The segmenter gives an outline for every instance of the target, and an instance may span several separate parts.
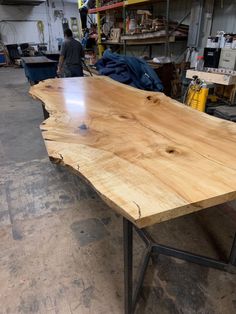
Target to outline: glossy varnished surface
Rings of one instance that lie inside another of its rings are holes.
[[[42,82],[32,87],[30,93],[44,103],[51,117],[40,125],[48,153],[51,158],[68,166],[86,179],[98,192],[109,205],[140,227],[146,226],[193,212],[213,205],[222,203],[236,198],[236,124],[215,118],[184,106],[160,93],[152,93],[139,90],[123,85],[104,77],[84,78],[53,79]]]

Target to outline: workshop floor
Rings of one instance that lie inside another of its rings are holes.
[[[116,214],[81,180],[64,169],[50,163],[40,134],[39,125],[43,118],[40,103],[32,100],[28,94],[29,85],[26,81],[22,69],[0,68],[0,218],[0,314],[56,313],[103,314],[123,313],[123,265],[122,242],[122,218]],[[142,295],[137,310],[138,314],[149,313],[208,313],[231,314],[236,312],[236,275],[210,269],[171,258],[160,256],[154,265],[150,265],[146,277]],[[152,231],[160,242],[208,255],[224,258],[228,255],[236,225],[236,205],[231,203],[157,225]],[[143,247],[136,237],[135,242],[135,261],[140,255]]]

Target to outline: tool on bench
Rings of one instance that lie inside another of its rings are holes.
[[[92,77],[93,75],[91,71],[87,65],[86,64],[84,60],[82,58],[81,62],[82,60],[82,64],[89,73]]]
[[[194,109],[204,112],[205,110],[208,93],[209,90],[205,81],[201,80],[196,76],[193,76],[193,78],[189,85],[184,98],[184,103]]]

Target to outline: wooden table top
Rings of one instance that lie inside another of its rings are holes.
[[[114,209],[134,223],[139,227],[143,227],[167,220],[231,200],[236,199],[236,124],[210,116],[185,106],[161,93],[142,91],[116,82],[106,77],[89,77],[84,78],[50,79],[31,87],[30,92],[32,96],[41,100],[45,105],[51,117],[42,123],[41,128],[49,156],[53,160],[69,167],[88,181],[107,203]]]
[[[49,59],[45,56],[37,56],[35,57],[23,57],[21,58],[25,64],[41,64],[50,63],[54,63],[57,62]]]

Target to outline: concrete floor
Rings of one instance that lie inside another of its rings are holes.
[[[122,242],[122,218],[111,210],[84,182],[64,169],[50,163],[40,134],[39,125],[43,118],[40,103],[32,100],[27,94],[29,86],[24,77],[23,69],[0,68],[0,237],[0,314],[31,313],[88,314],[104,314],[123,313],[123,265]],[[147,313],[208,313],[231,314],[236,312],[236,275],[229,274],[160,255],[155,264],[150,264],[145,280],[142,296],[136,312],[140,314]],[[236,204],[230,203],[157,225],[150,230],[160,242],[177,247],[216,257],[224,258],[228,255],[236,226]],[[136,237],[135,242],[136,269],[143,246]]]

